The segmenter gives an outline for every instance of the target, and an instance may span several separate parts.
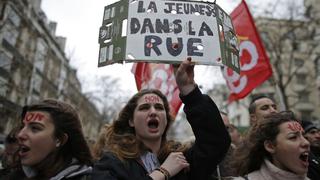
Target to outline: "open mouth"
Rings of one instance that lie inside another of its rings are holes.
[[[302,160],[304,162],[308,162],[308,158],[309,154],[308,152],[306,152],[302,153],[299,157],[301,161]]]
[[[21,154],[23,154],[31,150],[30,149],[30,148],[26,146],[22,145],[20,145],[20,149],[19,150]]]
[[[152,120],[148,121],[148,127],[152,129],[154,129],[158,128],[159,124],[160,123],[156,120],[154,119],[150,119]]]

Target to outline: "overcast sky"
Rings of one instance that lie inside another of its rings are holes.
[[[131,94],[136,93],[136,88],[133,75],[131,72],[132,63],[128,63],[124,65],[120,64],[115,64],[98,68],[97,66],[99,49],[98,38],[99,29],[102,24],[102,22],[104,7],[116,1],[114,0],[42,0],[42,8],[46,14],[49,20],[58,22],[56,35],[67,37],[67,45],[65,50],[67,57],[71,57],[71,63],[78,71],[78,76],[82,83],[83,89],[85,92],[92,91],[94,87],[93,82],[98,77],[104,75],[108,75],[112,77],[120,79],[121,88]],[[201,66],[200,68],[196,69],[196,80],[198,84],[206,87],[212,86],[213,81],[223,83],[224,81],[218,68]],[[216,0],[217,4],[229,14],[240,2],[240,0]],[[267,1],[260,1],[258,2],[252,2],[259,6],[268,6]],[[250,8],[254,6],[254,4],[250,4]]]
[[[97,66],[98,60],[99,45],[98,42],[98,35],[99,29],[102,24],[102,22],[104,7],[116,1],[114,0],[42,0],[42,8],[46,14],[49,20],[58,22],[57,26],[56,35],[67,37],[67,45],[65,51],[68,57],[71,57],[71,63],[78,71],[78,76],[81,81],[85,92],[93,90],[94,86],[92,86],[94,80],[99,76],[106,75],[120,79],[120,84],[122,89],[131,93],[135,93],[136,89],[133,75],[131,72],[132,63],[128,63],[124,65],[120,64],[115,64],[98,68]],[[213,83],[208,80],[224,82],[220,74],[219,69],[215,69],[213,73],[206,71],[200,70],[206,67],[202,67],[197,69],[196,79],[199,84],[205,86],[209,86]],[[239,1],[229,0],[218,0],[217,3],[225,10],[230,12],[235,7]],[[225,2],[220,5],[220,1]],[[214,76],[217,78],[210,78]],[[209,78],[203,78],[207,76]]]

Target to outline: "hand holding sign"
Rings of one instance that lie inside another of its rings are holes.
[[[175,67],[175,74],[176,82],[181,94],[183,95],[187,95],[188,94],[194,89],[196,85],[194,79],[194,65],[192,61],[191,63],[191,58],[189,57],[181,63],[179,67]]]

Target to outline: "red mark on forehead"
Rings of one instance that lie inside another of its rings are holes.
[[[289,122],[288,124],[288,128],[293,131],[303,131],[303,129],[299,123],[297,122]]]
[[[27,112],[24,118],[23,122],[27,123],[26,122],[42,121],[44,117],[44,114],[37,112]]]
[[[148,95],[144,97],[145,101],[145,102],[150,103],[159,103],[160,102],[160,98],[158,96],[152,95]]]

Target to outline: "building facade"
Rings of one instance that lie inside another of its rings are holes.
[[[313,58],[316,71],[316,75],[317,77],[316,79],[318,92],[318,99],[320,99],[320,42],[320,5],[318,1],[316,0],[304,0],[304,2],[306,9],[306,16],[308,19],[310,23],[309,27],[312,31],[313,32],[314,46],[316,47],[315,50],[314,56]],[[318,122],[319,123],[320,125],[320,122]]]
[[[96,137],[103,121],[102,117],[92,102],[82,94],[80,82],[76,75],[76,70],[71,67],[67,58],[64,52],[66,38],[54,35],[57,24],[54,22],[49,22],[45,14],[40,8],[41,0],[2,0],[0,3],[0,126],[2,133],[8,132],[12,126],[16,124],[22,105],[29,104],[45,98],[55,98],[69,103],[75,106],[80,114],[86,136],[91,137]]]

